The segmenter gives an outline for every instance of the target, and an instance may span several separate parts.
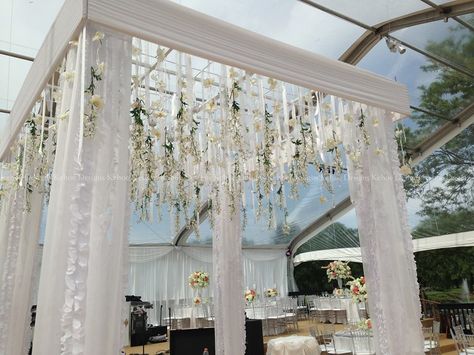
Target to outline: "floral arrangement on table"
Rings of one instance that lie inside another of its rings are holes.
[[[366,301],[368,296],[367,293],[365,278],[363,275],[362,277],[354,279],[355,280],[350,281],[347,283],[350,287],[351,296],[354,303],[359,303],[364,302]]]
[[[188,279],[189,283],[189,286],[194,289],[199,288],[206,288],[209,284],[209,274],[206,272],[200,271],[196,271],[192,273],[191,274]]]
[[[269,288],[267,289],[266,289],[264,293],[265,297],[270,298],[272,298],[278,296],[278,292],[276,288]]]
[[[337,297],[341,297],[344,296],[345,292],[345,289],[341,288],[334,288],[333,293],[333,295]]]
[[[196,306],[201,304],[202,302],[202,300],[200,296],[196,296],[195,298],[194,296],[193,303]]]
[[[255,300],[257,295],[255,290],[251,289],[250,289],[245,292],[245,300],[250,303],[254,301]]]
[[[340,279],[346,279],[351,278],[351,269],[347,262],[341,261],[333,261],[323,268],[327,269],[326,270],[327,276],[329,281]]]
[[[370,330],[372,329],[372,325],[370,317],[369,319],[362,319],[357,325],[357,329],[362,330]]]

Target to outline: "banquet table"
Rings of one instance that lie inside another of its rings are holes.
[[[335,309],[340,308],[346,310],[347,318],[348,323],[356,323],[360,321],[359,311],[358,304],[354,303],[351,298],[343,297],[332,297],[324,298],[320,298],[321,308],[326,309]]]
[[[267,351],[266,355],[321,355],[321,350],[315,338],[310,336],[289,336],[287,337],[276,338],[269,341],[267,345]]]
[[[341,331],[335,333],[333,338],[335,347],[337,351],[354,350],[354,344],[357,351],[360,352],[366,352],[369,354],[374,351],[374,341],[372,335],[366,339],[357,338],[354,342],[352,338],[351,333],[346,331]]]

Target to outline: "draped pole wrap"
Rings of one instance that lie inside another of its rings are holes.
[[[33,354],[119,354],[122,344],[123,316],[126,281],[124,276],[127,270],[129,206],[128,192],[129,154],[128,150],[131,70],[131,37],[100,29],[88,24],[80,36],[78,46],[70,49],[61,85],[62,97],[59,109],[57,154],[54,162],[52,188],[48,213],[41,274],[39,287],[37,315],[33,349]]]
[[[29,331],[33,273],[39,236],[42,204],[42,194],[36,191],[31,193],[29,211],[25,210],[25,192],[22,188],[13,192],[3,201],[1,215],[2,229],[1,244],[4,253],[0,259],[1,266],[0,281],[1,279],[0,298],[0,355],[27,353],[31,339]]]
[[[343,120],[341,130],[346,151],[351,152],[356,145],[370,136],[371,143],[360,150],[361,156],[348,155],[349,181],[351,198],[355,206],[357,216],[362,257],[368,292],[369,311],[373,326],[376,346],[375,353],[382,355],[393,355],[397,354],[416,355],[423,355],[423,336],[421,330],[421,311],[412,240],[407,219],[405,193],[403,188],[392,122],[392,114],[384,110],[371,107],[364,108],[364,118],[360,117],[362,109],[359,104],[351,104],[349,111],[342,113],[340,117],[353,117],[348,120]]]
[[[245,353],[245,310],[243,290],[242,232],[240,221],[240,212],[239,208],[231,209],[226,193],[222,192],[219,196],[220,213],[215,213],[215,227],[213,241],[214,296],[215,318],[215,342],[217,355],[241,355]],[[236,206],[241,205],[237,201]]]

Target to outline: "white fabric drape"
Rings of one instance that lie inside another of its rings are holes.
[[[227,193],[220,193],[220,210],[215,217],[215,229],[213,235],[213,271],[216,281],[214,286],[215,332],[215,355],[241,355],[245,353],[245,311],[244,297],[242,296],[243,280],[242,253],[242,235],[239,209],[232,211],[226,198]]]
[[[17,191],[12,191],[2,205],[1,221],[2,231],[0,236],[2,253],[1,264],[0,315],[0,355],[27,353],[30,343],[30,314],[33,271],[35,262],[41,217],[42,195],[35,191],[30,194],[30,211],[25,210],[25,194],[30,193],[21,188]]]
[[[105,36],[99,41],[91,41],[97,30],[88,25],[80,37],[78,49],[72,49],[69,53],[66,66],[73,69],[75,76],[73,82],[63,81],[60,114],[68,112],[69,117],[58,122],[58,143],[47,223],[38,298],[38,309],[33,350],[34,355],[55,354],[116,354],[120,352],[124,295],[124,276],[127,263],[128,201],[128,151],[131,68],[131,39],[127,36],[105,31]],[[105,65],[103,80],[96,84],[96,93],[103,98],[105,105],[98,114],[95,135],[91,137],[82,137],[82,112],[90,107],[84,92],[90,81],[89,75],[91,66],[99,66],[99,61]]]
[[[370,314],[373,322],[377,354],[385,355],[396,354],[419,355],[423,354],[423,339],[420,322],[421,312],[412,241],[407,221],[405,195],[402,184],[396,145],[393,135],[392,118],[390,114],[381,109],[369,108],[365,111],[366,116],[364,121],[358,120],[360,109],[353,107],[353,121],[345,120],[341,128],[345,145],[353,145],[364,140],[361,127],[365,128],[372,144],[361,149],[360,160],[349,159],[351,197],[355,206],[358,222],[362,257],[369,295]]]
[[[213,273],[212,258],[212,248],[194,247],[174,247],[170,246],[144,247],[130,247],[129,293],[141,296],[143,300],[154,303],[154,309],[148,310],[149,322],[155,324],[159,322],[159,304],[173,305],[177,300],[191,300],[195,294],[188,284],[188,276],[193,272],[199,270],[210,272],[210,287],[203,292],[202,297],[213,297],[213,286],[216,280]],[[244,286],[255,287],[258,294],[262,295],[264,289],[276,286],[279,293],[283,295],[287,294],[287,269],[285,251],[280,249],[243,249]],[[243,298],[244,288],[239,293]]]

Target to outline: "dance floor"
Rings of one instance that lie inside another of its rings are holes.
[[[287,333],[275,336],[264,337],[264,343],[266,343],[271,339],[289,335],[291,334],[300,335],[309,335],[309,328],[314,327],[319,324],[308,320],[303,320],[299,322],[299,331],[291,331]],[[167,341],[166,343],[150,344],[145,346],[145,353],[149,355],[165,354],[169,353],[169,345]],[[451,355],[456,355],[457,353],[455,350],[453,341],[442,336],[441,342],[441,346],[442,354]],[[126,355],[142,355],[142,347],[140,346],[138,347],[128,347],[124,349]],[[336,325],[336,330],[340,330],[344,329],[345,325]]]

